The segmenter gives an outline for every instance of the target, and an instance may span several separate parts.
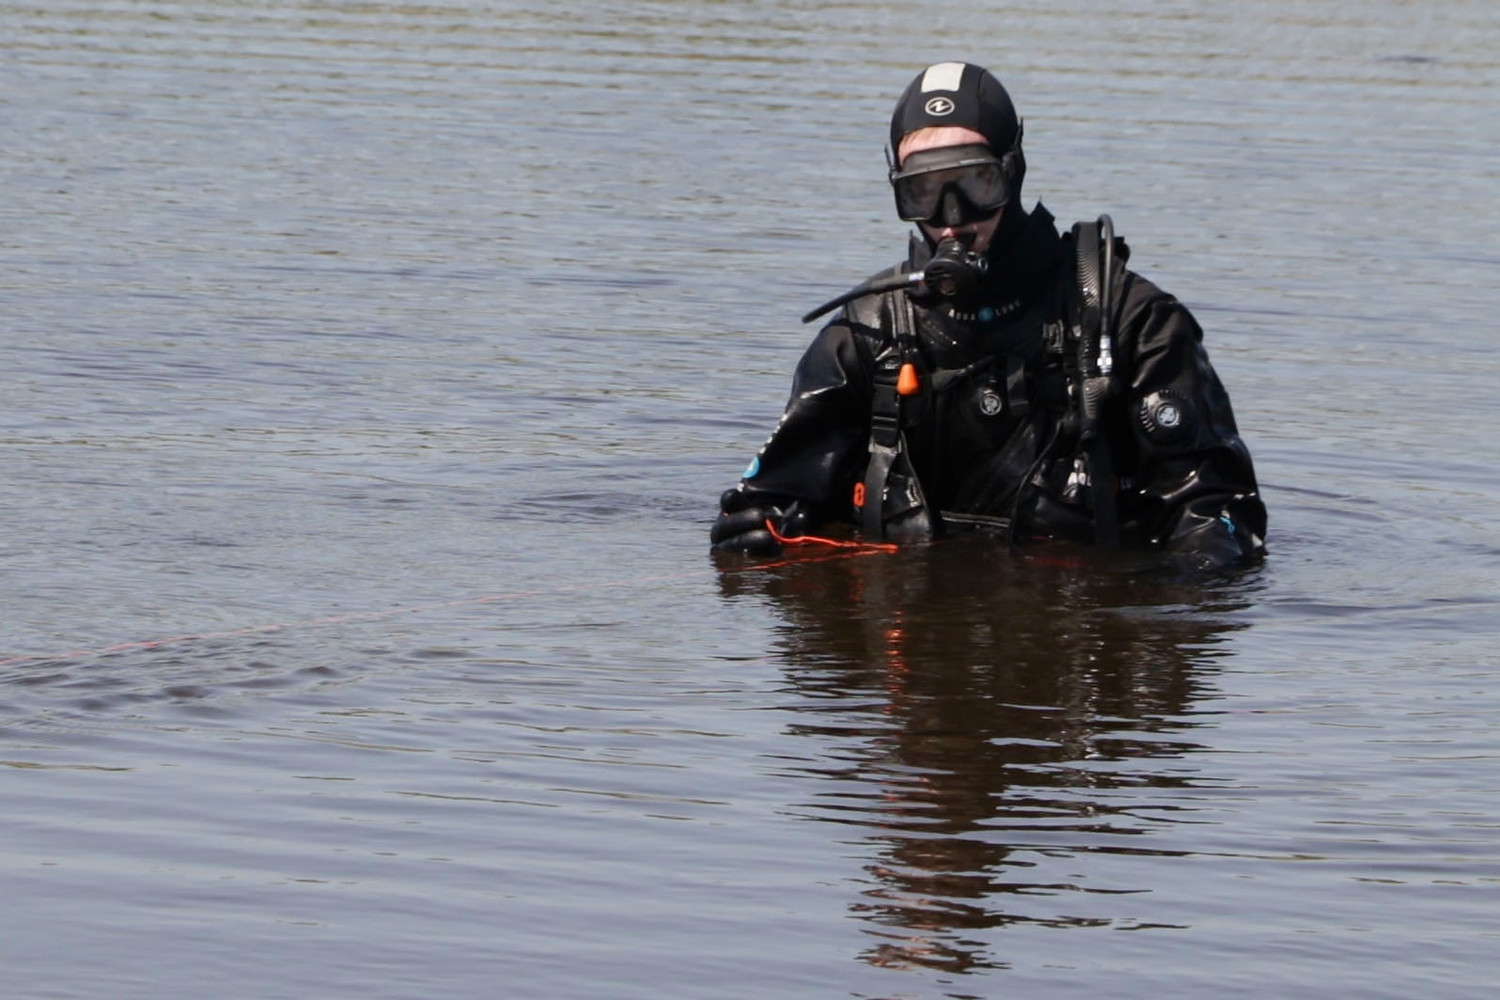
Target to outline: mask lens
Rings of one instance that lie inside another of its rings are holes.
[[[976,161],[972,159],[952,165],[932,164],[925,167],[915,163],[909,165],[916,168],[905,174],[896,174],[892,177],[899,217],[907,221],[934,221],[940,213],[944,192],[951,189],[983,218],[1009,201],[1009,190],[1001,165],[991,158]]]
[[[937,212],[946,178],[950,171],[938,171],[898,178],[895,185],[899,214],[903,220],[912,221],[928,219]]]
[[[965,198],[977,208],[987,213],[1004,205],[1009,199],[1008,187],[999,164],[989,163],[964,168],[955,181]]]

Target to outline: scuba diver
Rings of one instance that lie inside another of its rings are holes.
[[[710,538],[715,550],[769,555],[821,525],[852,521],[866,540],[913,541],[971,529],[993,532],[1014,542],[1054,539],[1158,551],[1177,569],[1193,572],[1224,570],[1261,559],[1267,522],[1248,450],[1239,436],[1227,393],[1204,352],[1200,325],[1180,302],[1125,267],[1129,252],[1106,215],[1061,234],[1046,207],[1022,208],[1023,125],[999,79],[978,65],[946,61],[926,68],[902,93],[892,117],[887,157],[898,216],[916,225],[906,262],[874,276],[803,319],[840,309],[802,355],[782,419],[734,488],[724,492]]]

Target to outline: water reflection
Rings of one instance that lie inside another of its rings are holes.
[[[722,563],[721,584],[727,598],[766,597],[782,615],[786,674],[796,694],[794,731],[823,745],[791,769],[818,781],[805,815],[858,828],[869,859],[850,913],[867,924],[872,943],[862,957],[875,965],[927,967],[956,972],[1006,965],[980,932],[1019,922],[1057,926],[1142,926],[1103,898],[1146,891],[1150,886],[1106,884],[1097,872],[1101,855],[1175,853],[1149,836],[1189,809],[1190,795],[1171,791],[1206,781],[1182,759],[1200,746],[1191,738],[1210,699],[1217,647],[1236,624],[1233,613],[1247,601],[1243,585],[1208,592],[1110,570],[1090,554],[1061,550],[1022,556],[952,540],[892,556],[811,558],[762,567]]]

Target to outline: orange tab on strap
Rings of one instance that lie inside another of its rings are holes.
[[[920,386],[919,379],[914,364],[910,362],[904,362],[900,368],[896,388],[898,395],[909,396],[917,393]]]

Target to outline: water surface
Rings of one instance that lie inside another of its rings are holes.
[[[1497,28],[1489,5],[1042,3],[973,6],[685,0],[623,3],[69,2],[0,7],[0,433],[4,628],[0,635],[0,960],[14,996],[976,997],[1006,995],[1475,997],[1500,975],[1497,641],[1500,536],[1493,524],[1497,279]],[[1082,552],[948,546],[759,563],[709,559],[705,534],[715,503],[773,425],[809,330],[796,317],[900,255],[880,149],[893,96],[927,63],[957,56],[993,66],[1026,116],[1030,198],[1068,220],[1110,211],[1140,270],[1194,308],[1255,458],[1271,513],[1270,561],[1242,578],[1194,588],[1135,576]]]

